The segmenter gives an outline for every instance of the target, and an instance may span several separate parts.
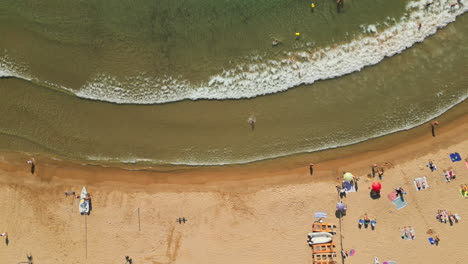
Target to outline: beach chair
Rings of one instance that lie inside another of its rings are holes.
[[[315,222],[312,226],[312,231],[315,232],[328,232],[332,234],[336,234],[335,230],[336,226],[337,225],[327,224],[329,223],[324,223]]]
[[[336,253],[336,245],[333,243],[326,243],[324,244],[316,244],[312,246],[313,252],[314,254],[329,253]]]

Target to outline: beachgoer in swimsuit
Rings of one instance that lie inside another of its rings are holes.
[[[384,173],[384,169],[382,167],[378,172],[378,176],[381,181],[382,178]]]
[[[429,160],[429,163],[427,165],[431,170],[432,171],[436,170],[437,168],[435,164],[434,164],[432,160]]]
[[[35,170],[35,160],[36,159],[32,158],[26,162],[31,165],[31,170],[30,168],[31,174],[34,174]]]
[[[415,182],[418,190],[422,189],[421,188],[420,182],[417,180]]]

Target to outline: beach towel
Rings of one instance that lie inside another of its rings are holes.
[[[402,200],[399,196],[398,198],[392,201],[392,202],[398,210],[399,210],[407,206],[407,204],[406,200]]]
[[[393,202],[394,200],[398,198],[396,191],[392,191],[394,192],[389,193],[387,196],[389,200]]]
[[[428,238],[430,244],[433,245],[435,242],[434,238],[430,237],[431,238]]]
[[[455,152],[456,153],[452,153],[449,155],[452,161],[452,162],[461,161],[461,157],[459,153]]]
[[[427,180],[428,179],[424,176],[425,177],[420,177],[415,179],[413,182],[416,190],[418,191],[426,189],[429,187]],[[420,189],[418,189],[417,185],[419,182]]]
[[[327,218],[327,213],[323,212],[315,212],[314,215],[315,218]]]
[[[417,237],[413,234],[415,234],[414,229],[415,228],[411,228],[410,227],[409,232],[405,232],[405,230],[403,229],[401,229],[401,233],[402,235],[401,234],[402,239],[407,240],[413,240]],[[411,232],[413,235],[413,237],[410,236]]]
[[[343,185],[343,187],[346,189],[346,193],[352,192],[356,192],[355,186],[354,183],[350,182],[345,182],[344,180]]]
[[[397,264],[397,262],[395,261],[387,261],[382,264]]]

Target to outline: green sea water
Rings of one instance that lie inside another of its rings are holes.
[[[456,104],[465,100],[468,94],[467,54],[468,26],[466,14],[428,38],[417,30],[418,19],[413,27],[398,26],[409,17],[408,1],[347,1],[339,13],[334,1],[315,1],[316,7],[312,12],[309,1],[122,1],[6,1],[0,8],[0,71],[5,77],[0,80],[0,150],[39,153],[87,162],[140,162],[154,164],[221,164],[240,163],[347,145],[418,125],[446,111]],[[423,41],[398,55],[390,56],[374,66],[362,68],[358,61],[372,65],[378,62],[379,46],[353,41],[369,38],[369,42],[382,42],[381,49],[393,49],[396,45],[377,37],[379,33],[393,27],[395,38],[403,34],[402,41],[420,34]],[[214,75],[223,77],[223,86],[208,85]],[[355,49],[358,56],[349,61],[348,49]],[[257,70],[272,62],[280,63],[265,71]],[[326,80],[304,85],[317,76]],[[247,121],[253,117],[257,121],[253,130]],[[435,25],[423,22],[421,32]],[[319,67],[300,62],[318,61]],[[236,78],[245,73],[256,78]],[[271,43],[275,39],[282,42],[274,48]],[[203,100],[210,94],[219,100]],[[317,55],[313,59],[305,57],[304,53]],[[431,9],[420,13],[432,16]],[[294,32],[301,32],[301,37],[297,40]],[[373,25],[378,33],[372,33]]]

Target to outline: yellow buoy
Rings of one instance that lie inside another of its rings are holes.
[[[300,36],[301,34],[298,32],[295,33],[296,36]]]
[[[315,8],[315,4],[313,2],[311,5],[311,8]]]

